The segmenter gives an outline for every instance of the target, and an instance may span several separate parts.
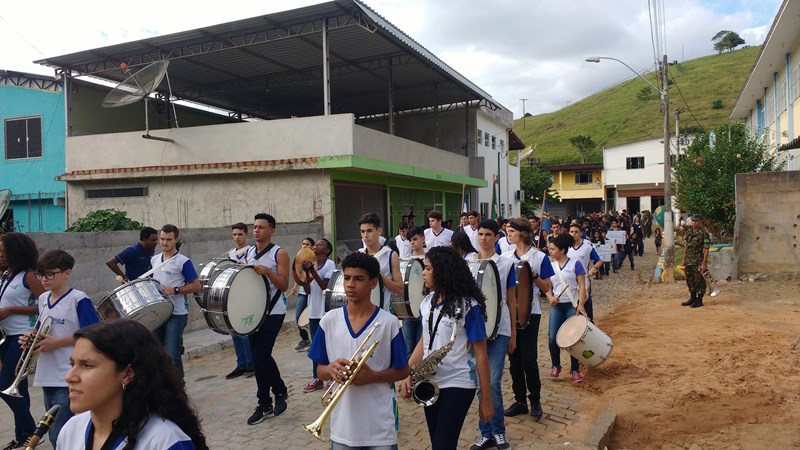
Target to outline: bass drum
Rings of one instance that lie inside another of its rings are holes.
[[[332,275],[324,292],[325,298],[325,312],[329,311],[333,309],[345,306],[347,302],[344,286],[343,272],[340,270],[335,270]],[[378,284],[371,290],[371,302],[380,308],[384,310],[384,294],[382,278],[378,277]]]
[[[469,269],[476,281],[478,286],[486,298],[486,311],[487,315],[486,326],[486,331],[487,339],[495,339],[500,325],[502,309],[500,303],[502,300],[502,293],[499,281],[499,272],[494,261],[488,259],[477,261],[468,261]]]
[[[423,298],[424,280],[422,275],[423,267],[422,261],[418,258],[400,259],[400,271],[404,284],[404,292],[403,296],[399,296],[393,293],[390,300],[390,307],[392,312],[400,319],[414,319],[419,318],[419,311]]]
[[[607,359],[613,349],[613,342],[610,336],[601,330],[583,315],[576,315],[569,318],[562,324],[557,333],[556,340],[557,345],[574,357],[587,368],[597,367]]]
[[[161,285],[158,281],[151,278],[135,279],[119,287],[102,298],[95,308],[101,321],[107,321],[119,318],[123,318],[133,320],[143,325],[151,331],[155,330],[165,323],[171,316],[174,308],[172,299],[164,294],[161,289]]]
[[[517,283],[516,287],[517,309],[517,328],[522,329],[526,327],[530,319],[531,311],[532,307],[534,286],[531,267],[527,260],[515,263],[515,272]]]
[[[221,334],[232,334],[242,336],[250,335],[258,330],[266,316],[269,299],[266,285],[262,276],[258,275],[252,266],[234,264],[227,267],[214,276],[206,293],[206,306],[203,310],[203,315],[211,329]]]
[[[201,308],[205,309],[208,300],[207,297],[210,285],[216,275],[217,275],[224,269],[237,263],[228,258],[215,258],[208,262],[201,265],[202,268],[198,276],[198,278],[202,286],[202,290],[194,294],[195,300]]]

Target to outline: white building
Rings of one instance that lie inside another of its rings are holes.
[[[661,139],[652,139],[607,148],[603,148],[604,181],[606,189],[607,209],[621,210],[626,208],[629,212],[652,211],[664,204],[664,145]]]

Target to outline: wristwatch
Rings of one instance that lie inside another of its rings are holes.
[[[536,280],[536,279],[540,278],[539,274],[535,272],[533,272],[532,280]]]
[[[180,294],[180,288],[178,287],[174,287],[174,294],[176,295]]]

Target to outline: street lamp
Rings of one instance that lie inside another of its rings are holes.
[[[523,127],[525,130],[526,126],[526,119],[525,102],[529,100],[526,98],[521,98],[523,99],[518,99],[522,102],[523,116]]]
[[[657,87],[624,62],[616,58],[597,56],[586,58],[586,62],[598,63],[603,59],[617,61],[626,67],[660,94],[663,108],[664,152],[664,243],[665,271],[665,282],[674,282],[674,236],[673,217],[671,197],[671,158],[669,124],[669,100],[667,62],[667,55],[664,55],[661,67],[662,89]]]

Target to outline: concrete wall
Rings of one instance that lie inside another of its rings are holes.
[[[735,245],[737,274],[763,272],[796,271],[800,265],[800,197],[800,171],[736,174],[736,206]]]
[[[104,295],[119,286],[114,274],[106,267],[105,261],[129,246],[138,241],[139,235],[137,231],[123,232],[81,233],[30,233],[40,251],[59,248],[68,252],[77,260],[70,282],[71,286],[85,292],[97,303]],[[180,250],[191,259],[199,274],[201,265],[222,254],[232,247],[230,229],[226,227],[212,228],[181,229],[181,238],[184,244]],[[286,248],[292,261],[299,249],[302,239],[308,236],[316,239],[323,236],[322,223],[279,223],[273,241]],[[187,331],[204,328],[208,328],[196,302],[190,299],[190,319]],[[289,298],[291,315],[294,310],[294,298]]]

